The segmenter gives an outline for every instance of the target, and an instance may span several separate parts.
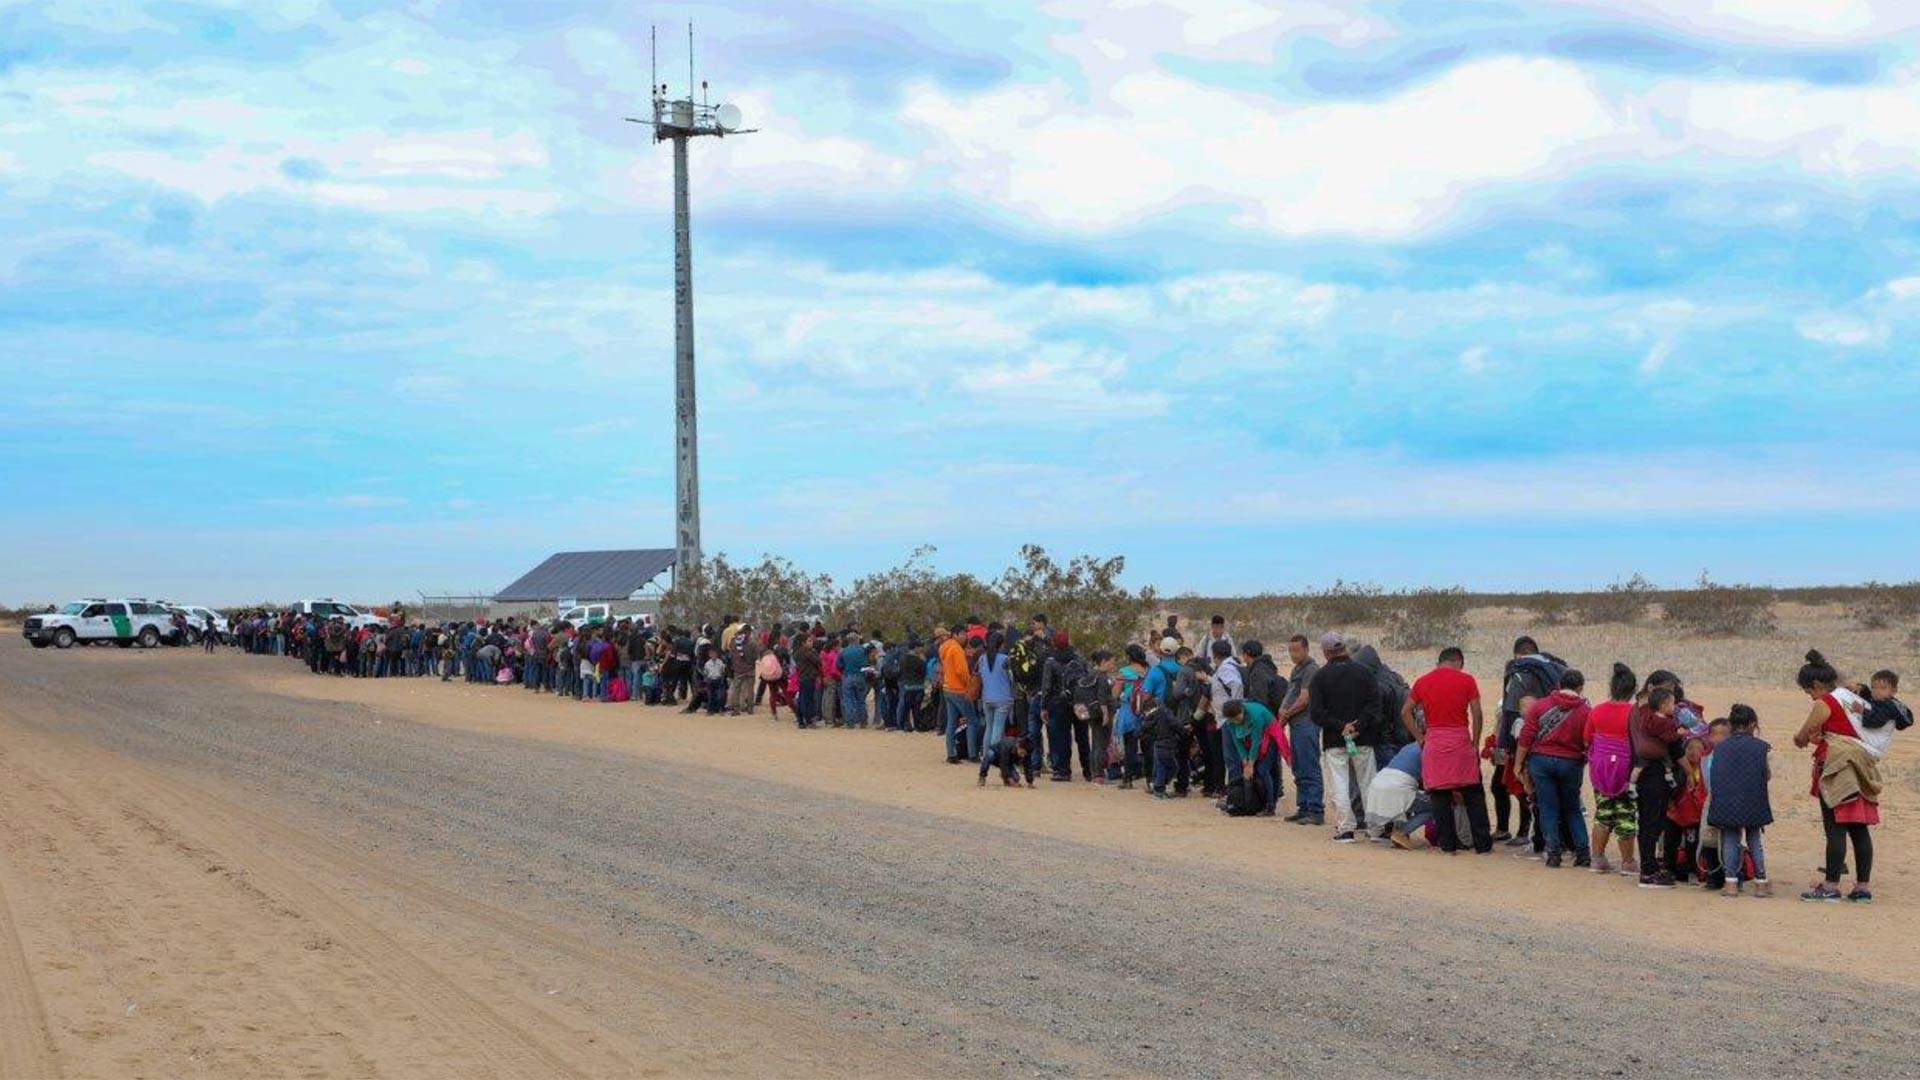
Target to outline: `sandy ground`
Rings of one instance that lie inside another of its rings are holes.
[[[318,679],[286,661],[170,650],[30,652],[13,637],[0,650],[0,1076],[340,1076],[1159,1074],[1604,1074],[1883,1075],[1911,1071],[1920,949],[1910,852],[1916,741],[1904,739],[1893,764],[1873,909],[1637,891],[1628,882],[1510,860],[1329,845],[1321,832],[1077,784],[1024,791],[972,787],[971,770],[944,766],[931,736],[794,731],[761,718],[696,718],[639,706],[582,705],[457,683]],[[1783,886],[1808,877],[1820,845],[1800,755],[1786,754],[1769,854]],[[1746,686],[1693,688],[1706,704],[1755,703],[1777,746],[1806,707],[1794,692]],[[1717,1044],[1704,1020],[1726,994],[1739,996],[1740,1044]],[[1832,1004],[1842,1000],[1873,1001],[1869,1023]]]

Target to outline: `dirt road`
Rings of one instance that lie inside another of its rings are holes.
[[[1916,912],[1890,872],[1885,905],[1867,911],[1653,893],[1533,864],[1334,847],[1313,831],[1078,786],[1030,792],[975,788],[921,737],[776,729],[759,719],[684,718],[638,707],[580,705],[425,680],[316,680],[286,661],[170,651],[30,653],[12,639],[0,654],[0,1076],[948,1075],[952,1074],[1727,1075],[1897,1074],[1911,1069]],[[1812,846],[1783,831],[1780,857],[1809,863]]]

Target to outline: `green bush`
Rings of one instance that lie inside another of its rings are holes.
[[[806,573],[786,559],[766,555],[758,565],[736,564],[723,553],[705,558],[692,568],[677,568],[674,583],[662,597],[661,612],[667,623],[690,627],[733,614],[763,627],[799,614],[815,603],[831,604],[834,595],[831,577]]]
[[[1541,625],[1560,625],[1571,621],[1576,611],[1577,598],[1571,594],[1559,592],[1545,591],[1525,595],[1519,598],[1519,606],[1532,616],[1533,621]]]
[[[937,549],[927,544],[914,550],[904,562],[890,569],[858,578],[838,603],[846,618],[858,620],[866,629],[886,635],[888,640],[903,639],[909,631],[929,639],[933,625],[945,625],[974,614],[990,621],[1007,616],[1003,601],[988,584],[968,574],[940,574],[928,562]]]
[[[1347,582],[1338,578],[1332,585],[1320,590],[1309,590],[1300,597],[1308,624],[1316,631],[1339,629],[1361,624],[1376,625],[1384,620],[1386,609],[1383,603],[1384,591],[1379,585]]]

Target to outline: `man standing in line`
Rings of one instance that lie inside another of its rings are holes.
[[[1382,741],[1377,687],[1371,672],[1352,661],[1344,635],[1331,630],[1320,637],[1324,664],[1308,685],[1310,711],[1322,735],[1322,768],[1336,819],[1335,843],[1354,843],[1357,839],[1356,796],[1364,814],[1366,793],[1377,769],[1372,748]]]
[[[1210,657],[1213,667],[1208,686],[1212,731],[1196,732],[1200,736],[1204,763],[1203,797],[1223,797],[1226,792],[1224,734],[1220,727],[1225,702],[1244,699],[1244,672],[1239,662],[1233,655],[1233,647],[1229,638],[1209,636]]]
[[[1196,654],[1205,657],[1216,657],[1215,646],[1223,641],[1228,648],[1228,655],[1232,655],[1234,650],[1234,642],[1227,630],[1225,617],[1216,613],[1211,617],[1208,631],[1196,647]]]
[[[959,739],[963,736],[969,739],[969,748],[977,738],[970,691],[972,683],[971,666],[963,641],[964,625],[950,627],[935,627],[935,634],[940,669],[946,760],[950,765],[972,757],[961,749]]]
[[[1029,634],[1014,645],[1010,652],[1011,668],[1017,693],[1014,714],[1015,720],[1021,724],[1028,737],[1030,771],[1038,773],[1043,760],[1044,734],[1046,726],[1045,702],[1040,687],[1045,661],[1051,650],[1050,632],[1046,615],[1037,612],[1031,617]]]
[[[1298,824],[1318,826],[1324,824],[1321,761],[1322,742],[1320,730],[1309,715],[1311,681],[1321,667],[1311,654],[1308,639],[1296,633],[1288,642],[1289,659],[1292,665],[1280,715],[1292,744],[1292,758],[1296,795],[1296,811],[1284,820]]]

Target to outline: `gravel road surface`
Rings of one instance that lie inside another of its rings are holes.
[[[709,1059],[648,1061],[645,1040],[628,1043],[619,1062],[673,1072],[853,1071],[1046,1075],[1756,1076],[1912,1074],[1920,1003],[1867,984],[1711,957],[1711,923],[1696,954],[1622,943],[1583,931],[1577,909],[1555,928],[1501,929],[1484,916],[1369,895],[1337,881],[1278,881],[1129,855],[1097,846],[862,801],[858,790],[831,791],[710,768],[412,724],[375,708],[268,695],[232,673],[259,660],[237,657],[188,668],[179,654],[33,653],[0,647],[0,766],[32,767],[35,746],[72,755],[95,773],[121,762],[155,779],[151,790],[188,816],[200,791],[239,818],[286,824],[289,848],[316,837],[308,869],[334,857],[369,874],[366,901],[415,911],[425,939],[472,897],[518,921],[494,921],[498,965],[538,964],[540,951],[580,945],[646,969],[685,971],[717,1002],[674,1020],[676,1035],[726,1050]],[[551,1008],[554,1025],[504,1034],[529,1044],[529,1054],[495,1060],[497,1073],[588,1072],[621,1066],[578,1053],[563,1034],[621,1033],[620,981],[585,977]],[[774,1057],[778,1032],[756,1034],[729,1017],[797,1016],[821,1048],[804,1059]],[[47,1002],[47,1040],[61,1051],[71,1023]],[[32,889],[16,859],[13,889]]]

